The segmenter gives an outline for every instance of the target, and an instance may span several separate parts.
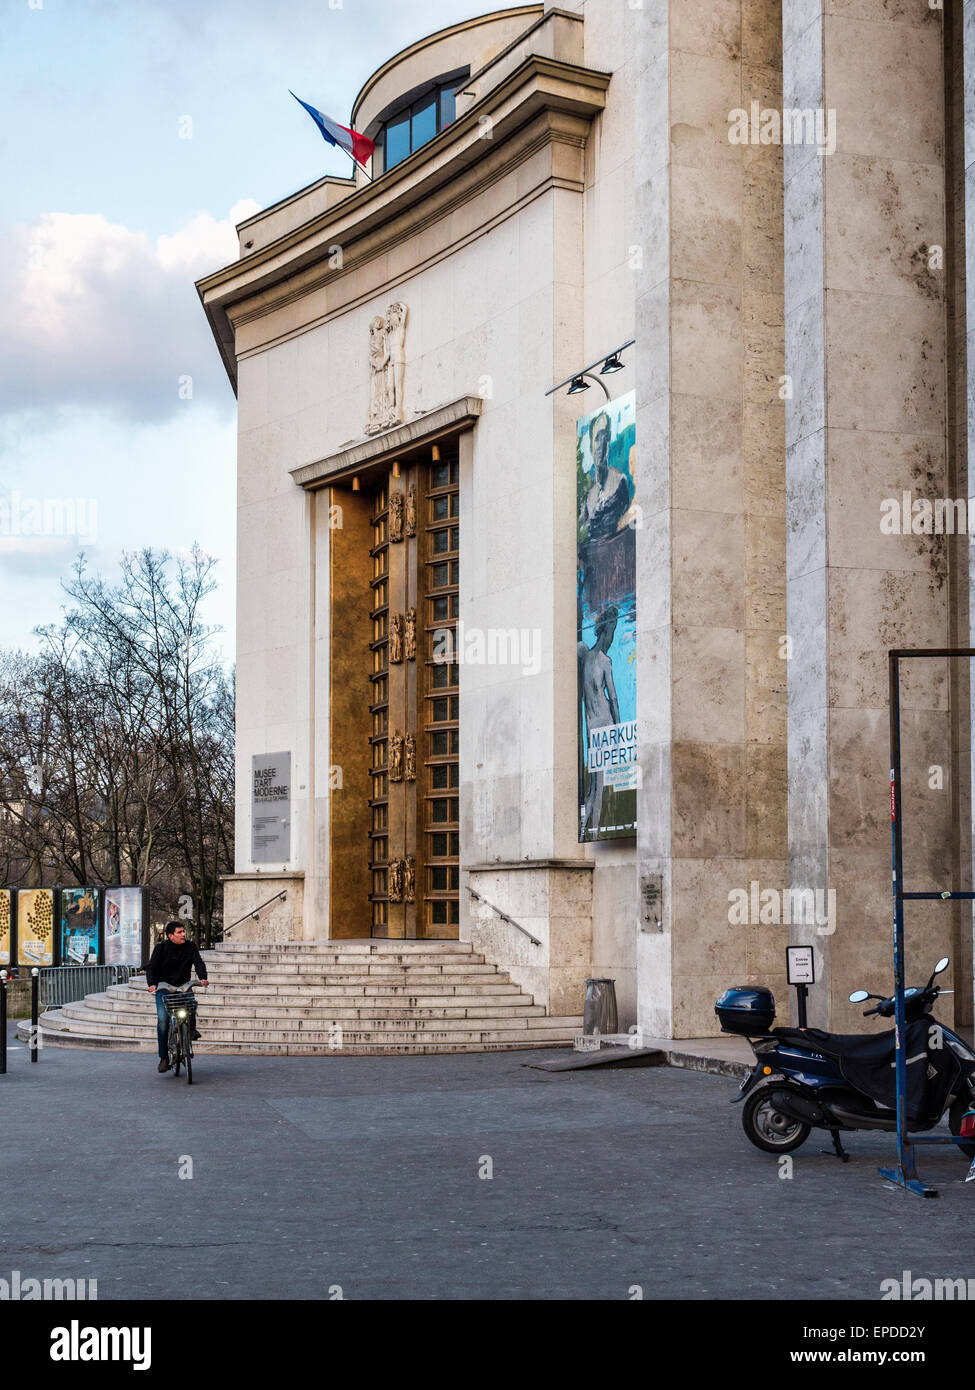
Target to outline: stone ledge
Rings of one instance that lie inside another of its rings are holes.
[[[595,861],[587,859],[536,859],[528,860],[479,863],[461,866],[462,872],[478,873],[485,872],[506,872],[514,870],[550,869],[561,870],[594,870]]]
[[[390,461],[421,444],[431,444],[446,435],[475,424],[481,415],[484,400],[476,396],[465,395],[381,433],[355,441],[332,455],[289,471],[295,483],[304,488],[311,489],[348,480],[357,473],[364,473]]]
[[[747,1039],[725,1036],[710,1038],[674,1039],[640,1036],[644,1047],[658,1049],[666,1055],[667,1065],[735,1078],[740,1080],[750,1073],[754,1065],[754,1059]]]
[[[220,883],[240,881],[264,881],[268,882],[279,879],[286,879],[303,880],[305,876],[305,870],[269,870],[264,872],[256,871],[248,871],[219,876]]]

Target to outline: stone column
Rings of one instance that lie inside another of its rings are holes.
[[[952,638],[944,536],[885,533],[884,499],[946,497],[944,98],[941,12],[924,4],[890,7],[877,0],[852,7],[784,0],[784,106],[825,111],[826,154],[813,143],[785,146],[785,271],[787,400],[790,870],[793,889],[835,890],[834,920],[793,929],[793,938],[816,944],[821,982],[811,999],[810,1022],[843,1031],[863,1026],[845,995],[856,986],[882,990],[891,980],[891,909],[888,793],[887,648],[945,646]],[[949,684],[946,663],[927,661],[905,671],[903,723],[908,887],[936,887],[951,880],[952,783]],[[907,909],[908,969],[912,979],[932,964],[950,938],[951,912],[939,903]]]
[[[952,324],[955,448],[958,493],[968,496],[968,563],[958,578],[957,599],[962,621],[967,608],[968,623],[959,622],[960,632],[968,626],[968,645],[975,648],[975,604],[972,599],[975,582],[975,554],[972,550],[975,497],[970,452],[975,445],[975,397],[970,374],[975,363],[975,0],[968,0],[952,9],[951,55],[953,60],[950,87],[953,97],[952,113],[962,129],[952,129],[952,165],[955,291]],[[970,731],[975,722],[975,679],[968,665],[969,717],[965,736],[958,741],[960,758],[968,751],[968,794],[964,827],[975,853],[975,829],[972,818],[975,801],[975,744]],[[972,981],[973,943],[973,916],[967,911],[959,914],[959,959],[955,977]],[[975,866],[969,858],[969,873],[958,885],[970,889],[975,878]],[[969,995],[965,1012],[956,1021],[972,1023],[972,1000]]]
[[[641,362],[637,425],[645,528],[637,533],[639,652],[638,691],[643,781],[637,855],[640,894],[654,874],[662,877],[662,915],[638,926],[639,1024],[645,1033],[683,1037],[717,1032],[713,1000],[726,986],[753,979],[779,988],[785,961],[780,927],[732,921],[729,895],[754,881],[781,888],[786,873],[785,679],[778,648],[784,628],[784,410],[779,394],[783,366],[781,149],[773,144],[736,144],[730,137],[734,112],[780,105],[780,17],[777,3],[709,3],[673,5],[646,34],[653,42],[636,119],[646,173],[639,192],[650,242],[636,322]]]

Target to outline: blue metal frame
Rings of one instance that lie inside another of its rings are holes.
[[[896,1168],[879,1168],[881,1176],[915,1194],[927,1198],[938,1197],[937,1190],[923,1182],[916,1170],[914,1146],[921,1143],[955,1145],[963,1141],[951,1136],[929,1136],[912,1139],[908,1137],[906,1108],[905,1001],[905,974],[903,905],[906,900],[975,900],[975,892],[947,891],[906,892],[903,887],[903,856],[900,735],[900,660],[920,658],[974,658],[975,648],[941,648],[936,649],[892,649],[888,651],[890,734],[890,778],[895,997],[895,1068],[898,1156]]]

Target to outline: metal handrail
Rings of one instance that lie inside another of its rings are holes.
[[[466,886],[472,897],[486,905],[504,921],[526,935],[533,944],[537,946],[543,943],[524,927],[468,885]]]
[[[287,890],[282,890],[270,898],[253,909],[250,910],[229,926],[224,928],[222,935],[222,939],[224,938],[239,925],[250,918],[256,917],[260,910],[281,898],[287,897]]]
[[[103,992],[112,985],[125,984],[138,967],[123,965],[72,965],[56,967],[42,967],[39,972],[39,1001],[43,1009],[60,1007],[67,1003],[78,1002],[91,993]]]

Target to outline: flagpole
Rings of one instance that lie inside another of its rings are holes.
[[[331,119],[326,117],[322,113],[305,102],[289,89],[289,94],[302,106],[315,122],[326,141],[336,147],[342,149],[351,159],[355,167],[361,170],[369,183],[374,181],[372,175],[368,173],[365,167],[341,141],[335,139],[334,135],[326,128]],[[352,135],[354,149],[354,137],[358,134],[349,127],[338,127]],[[330,122],[335,125],[339,123]]]

